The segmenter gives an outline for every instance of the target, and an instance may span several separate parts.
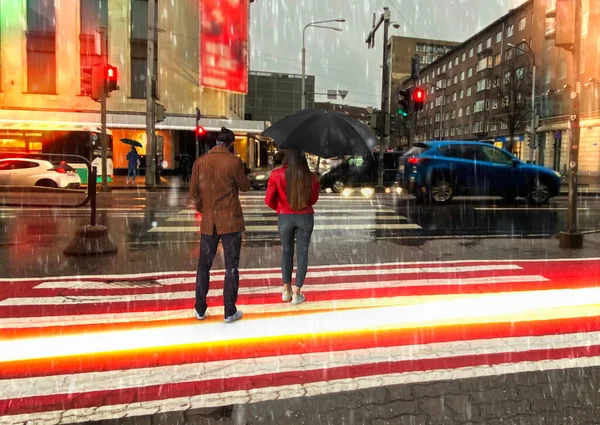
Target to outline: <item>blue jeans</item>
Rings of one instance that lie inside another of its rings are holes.
[[[127,179],[130,179],[131,176],[133,180],[135,180],[137,176],[137,168],[129,167],[128,166],[128,170]]]
[[[282,276],[284,284],[291,284],[293,267],[294,247],[294,240],[296,243],[297,269],[295,286],[302,287],[306,276],[308,264],[308,250],[314,226],[314,214],[280,214],[278,217],[278,227],[282,245]]]
[[[195,307],[197,312],[201,315],[205,314],[207,307],[206,298],[209,290],[210,272],[217,249],[219,241],[222,241],[225,263],[225,271],[223,297],[224,297],[224,318],[234,315],[237,311],[236,304],[238,295],[239,281],[239,266],[242,236],[241,232],[220,235],[216,233],[216,227],[211,235],[201,234],[200,254],[196,279],[196,302]]]

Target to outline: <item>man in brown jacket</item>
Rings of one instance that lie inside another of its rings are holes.
[[[205,155],[196,160],[193,168],[190,186],[190,196],[198,212],[202,213],[200,254],[196,282],[196,294],[195,315],[198,320],[205,320],[207,306],[206,299],[209,288],[210,272],[219,241],[222,241],[225,262],[224,295],[224,312],[225,322],[230,323],[242,318],[242,312],[236,309],[239,281],[239,266],[242,236],[245,226],[242,209],[239,199],[239,191],[249,191],[251,183],[246,174],[241,159],[233,154],[233,148],[235,137],[231,130],[222,128],[217,140],[217,145]]]

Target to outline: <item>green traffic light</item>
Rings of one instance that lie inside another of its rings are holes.
[[[401,109],[398,109],[398,114],[402,116],[403,117],[407,117],[408,115],[408,113]]]

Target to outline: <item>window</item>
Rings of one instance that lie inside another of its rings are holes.
[[[498,100],[496,99],[494,100],[492,100],[491,104],[491,108],[494,110],[498,109]]]
[[[417,43],[416,47],[416,51],[419,52],[424,52],[424,48],[423,44],[419,43]]]
[[[80,58],[81,75],[83,79],[84,71],[97,63],[99,57],[96,53],[95,38],[97,29],[101,26],[108,27],[108,0],[80,0]],[[89,87],[81,86],[81,95],[86,96],[90,95]]]
[[[589,29],[589,23],[590,11],[583,13],[582,18],[582,36],[587,36]]]
[[[440,137],[439,130],[440,129],[435,129],[434,133],[434,137],[438,138]]]
[[[524,78],[524,68],[522,67],[520,67],[516,69],[515,73],[516,79],[518,79],[520,80]]]
[[[452,128],[450,132],[451,137],[452,136],[455,136],[455,128]]]
[[[449,104],[450,102],[450,95],[447,95],[445,99],[445,104]]]
[[[490,104],[489,100],[485,100],[485,110],[489,110],[490,106]]]
[[[456,110],[452,110],[451,117],[453,119],[457,118],[456,117]]]
[[[514,24],[510,24],[506,29],[506,36],[507,38],[512,36],[514,33]]]
[[[459,98],[462,99],[464,98],[464,89],[461,89],[460,91]]]
[[[494,132],[497,131],[497,124],[490,124],[489,128],[490,132]]]
[[[525,29],[526,27],[526,19],[524,16],[523,18],[519,20],[518,26],[518,30],[521,31]]]
[[[487,57],[485,58],[479,59],[476,66],[476,72],[480,72],[488,68],[488,59]]]
[[[456,84],[458,81],[458,75],[454,75],[453,80],[453,84]]]
[[[467,107],[466,105],[465,111],[465,115],[468,115],[466,116],[470,115],[471,111],[471,108],[469,104]]]
[[[54,0],[27,0],[27,70],[28,92],[39,94],[56,94],[56,26],[55,7]]]
[[[457,127],[456,129],[456,133],[458,136],[462,135],[463,129],[462,127]]]
[[[486,48],[490,48],[492,44],[492,37],[489,37],[486,41]]]
[[[485,102],[484,100],[480,100],[474,103],[473,112],[476,113],[483,111],[485,106]]]
[[[481,53],[481,52],[483,49],[483,45],[482,43],[478,43],[477,48],[477,53]]]
[[[442,68],[442,72],[445,72],[446,70],[446,64],[444,64]]]
[[[470,132],[470,125],[468,124],[464,126],[464,132],[465,134],[469,134]]]
[[[457,93],[455,93],[457,92],[453,93],[452,97],[452,101],[456,101],[457,99]]]
[[[471,96],[472,90],[473,89],[469,86],[468,88],[467,86],[467,90],[466,93],[467,97]]]
[[[452,82],[451,78],[447,78],[446,82],[446,86],[444,87],[450,87],[450,86]]]
[[[493,146],[488,146],[482,145],[478,146],[480,155],[480,160],[485,161],[502,164],[508,165],[512,165],[514,158],[509,154]]]
[[[130,42],[131,46],[131,98],[146,99],[147,54],[148,16],[148,0],[132,0],[131,7],[131,38]],[[154,66],[156,78],[158,79],[158,55],[154,56]],[[155,45],[155,52],[158,52],[158,45],[156,40]]]
[[[460,74],[460,81],[464,81],[465,77],[465,73],[463,70]]]
[[[429,117],[429,124],[433,124],[433,117]]]
[[[435,117],[435,121],[436,123],[440,121],[440,113],[436,113]]]
[[[488,83],[489,79],[485,78],[478,81],[476,87],[476,92],[478,93],[484,90],[486,90],[487,86],[487,81]]]
[[[508,84],[511,80],[511,72],[507,72],[506,74],[505,72],[504,83],[504,84]]]
[[[459,108],[458,111],[458,116],[460,119],[463,115],[463,108]]]
[[[454,60],[454,64],[456,67],[459,63],[459,59],[457,56]]]
[[[506,130],[508,127],[506,123],[502,122],[500,127],[501,127],[502,130]]]
[[[448,70],[449,69],[452,69],[452,60],[450,60],[447,65]]]
[[[516,55],[518,56],[523,55],[526,51],[527,47],[525,43],[523,41],[516,46]]]
[[[430,75],[427,75],[426,80],[426,82],[429,82],[430,80]]]
[[[469,69],[468,67],[467,77],[469,78],[473,76],[473,69],[471,66]]]
[[[444,137],[448,137],[449,135],[449,131],[450,130],[446,129],[444,131]]]
[[[463,63],[466,59],[466,54],[464,51],[461,56],[461,60]]]
[[[449,112],[446,112],[444,115],[444,120],[447,121],[449,120]]]
[[[469,51],[469,58],[472,58],[474,53],[474,52],[473,48],[470,48]]]
[[[512,59],[513,49],[507,49],[504,54],[504,60],[507,61],[511,59]]]
[[[502,31],[500,31],[496,33],[495,40],[496,43],[500,43],[502,40]]]
[[[479,121],[480,122],[475,122],[473,126],[473,132],[475,133],[479,133],[483,132],[483,127],[484,129],[483,122]]]

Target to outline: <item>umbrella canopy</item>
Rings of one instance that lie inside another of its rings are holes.
[[[361,155],[370,154],[377,143],[377,139],[369,127],[342,113],[314,109],[301,111],[280,120],[264,131],[262,135],[272,138],[281,149],[298,149],[325,158],[339,157],[349,155]]]
[[[125,144],[126,144],[137,147],[143,147],[143,145],[139,142],[135,140],[127,138],[123,138],[119,140]]]

